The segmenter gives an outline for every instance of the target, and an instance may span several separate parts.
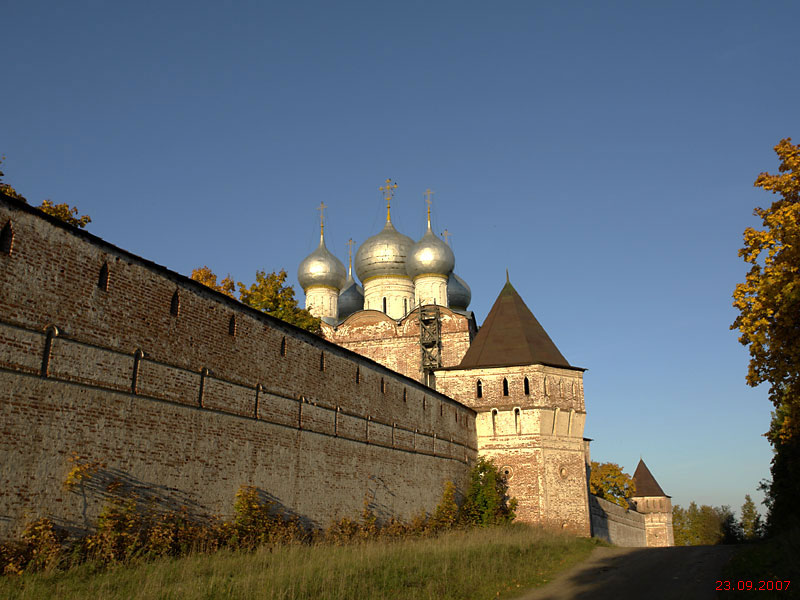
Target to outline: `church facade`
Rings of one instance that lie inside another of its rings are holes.
[[[580,535],[591,535],[597,510],[591,510],[588,490],[589,440],[583,437],[586,414],[583,384],[583,368],[573,366],[564,357],[508,279],[480,329],[468,307],[472,296],[469,286],[454,271],[456,258],[448,244],[433,233],[428,199],[427,230],[418,242],[397,231],[392,223],[390,204],[395,186],[388,181],[384,188],[388,211],[383,229],[360,244],[355,256],[355,271],[363,287],[354,280],[352,256],[347,267],[326,248],[322,223],[319,247],[300,263],[297,277],[306,295],[306,308],[321,319],[324,338],[424,384],[476,411],[475,427],[478,453],[492,459],[508,479],[510,494],[518,500],[517,519],[568,530]],[[664,514],[647,519],[664,524],[665,531],[648,535],[649,545],[666,545],[671,538],[671,517],[668,536]]]

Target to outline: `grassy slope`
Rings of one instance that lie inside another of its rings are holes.
[[[558,572],[586,558],[597,541],[551,533],[521,525],[511,527],[448,533],[435,539],[369,543],[342,547],[331,546],[262,548],[251,554],[226,552],[135,564],[99,572],[89,564],[67,572],[0,578],[0,598],[160,598],[191,599],[196,598],[367,599],[394,598],[477,599],[515,596],[523,589],[543,584]]]

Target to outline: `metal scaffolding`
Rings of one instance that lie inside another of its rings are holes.
[[[426,305],[419,308],[420,341],[421,353],[421,368],[423,376],[422,382],[430,387],[433,387],[433,370],[442,366],[441,353],[441,323],[439,307],[435,305]]]

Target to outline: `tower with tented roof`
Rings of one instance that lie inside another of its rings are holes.
[[[590,529],[583,431],[586,415],[583,391],[583,369],[569,363],[516,291],[508,278],[486,319],[458,366],[435,370],[436,388],[477,411],[476,426],[479,453],[493,460],[508,479],[510,494],[518,499],[517,516],[522,521],[544,524],[588,536]]]
[[[671,497],[667,496],[641,458],[633,475],[636,492],[629,502],[634,510],[645,515],[645,526],[646,542],[648,547],[674,546],[674,540],[672,514]]]

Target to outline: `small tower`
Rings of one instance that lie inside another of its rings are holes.
[[[631,498],[629,503],[634,510],[645,515],[645,524],[646,542],[648,547],[674,546],[674,541],[672,517],[672,510],[670,496],[666,495],[649,470],[644,461],[640,459],[633,477],[636,488],[636,495]]]
[[[306,295],[306,304],[305,308],[315,316],[334,324],[338,316],[338,305],[339,293],[345,284],[346,275],[344,265],[325,247],[324,234],[324,212],[325,206],[322,202],[318,208],[320,212],[320,242],[318,248],[314,251],[301,262],[298,269],[298,280]]]
[[[412,239],[398,232],[391,223],[391,202],[397,185],[386,179],[386,185],[379,188],[387,203],[387,216],[386,223],[382,231],[366,240],[359,248],[356,254],[355,266],[357,274],[364,287],[364,309],[374,309],[385,313],[393,319],[401,319],[414,307],[414,285],[406,270],[406,262],[410,249],[414,244]]]
[[[431,189],[425,192],[427,205],[427,231],[419,241],[412,246],[406,266],[408,275],[413,278],[416,305],[421,306],[431,304],[448,307],[448,277],[454,268],[455,258],[451,248],[434,234],[431,227]]]

